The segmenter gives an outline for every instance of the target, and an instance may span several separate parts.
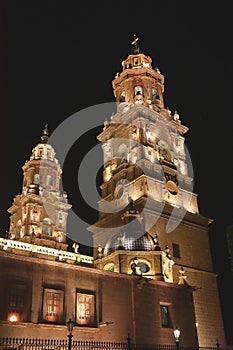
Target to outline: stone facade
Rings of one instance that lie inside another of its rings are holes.
[[[170,321],[174,326],[178,324],[182,330],[182,345],[187,346],[197,346],[197,341],[193,303],[193,289],[189,286],[150,280],[141,277],[102,271],[93,267],[75,266],[65,262],[51,261],[44,259],[1,251],[0,260],[1,267],[0,274],[1,281],[0,316],[1,321],[0,336],[5,337],[66,339],[67,333],[66,322],[70,317],[75,321],[76,297],[77,290],[93,292],[95,296],[95,320],[91,327],[74,326],[74,339],[83,340],[112,341],[125,342],[128,334],[134,344],[174,344],[173,328],[161,326],[160,305],[169,305]],[[64,291],[64,311],[63,318],[59,324],[52,324],[43,320],[43,292],[45,288],[55,288]],[[25,286],[25,292],[26,308],[23,322],[7,322],[7,308],[10,290],[18,285]],[[106,327],[105,322],[110,322]]]
[[[182,345],[191,347],[214,346],[217,338],[221,344],[225,344],[225,338],[217,285],[216,275],[213,270],[208,235],[208,230],[212,220],[199,214],[197,195],[193,191],[193,182],[189,159],[185,147],[185,135],[188,129],[181,121],[177,112],[172,115],[170,110],[164,107],[164,77],[157,68],[152,68],[152,59],[141,52],[135,43],[134,51],[122,63],[122,72],[117,74],[112,83],[118,109],[110,121],[106,120],[98,139],[102,143],[104,163],[103,168],[102,198],[99,202],[99,219],[88,230],[92,232],[94,245],[93,256],[79,254],[79,243],[67,240],[66,223],[70,206],[66,193],[62,193],[59,186],[62,170],[55,156],[55,151],[49,143],[48,128],[44,129],[39,143],[33,148],[31,157],[23,167],[23,182],[21,194],[15,196],[12,206],[7,210],[10,214],[10,225],[8,237],[0,238],[0,337],[54,338],[63,340],[67,335],[66,322],[70,317],[74,322],[74,339],[123,342],[129,334],[133,344],[174,344],[173,329],[180,327]]]

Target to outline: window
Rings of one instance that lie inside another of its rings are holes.
[[[168,305],[160,305],[161,322],[161,326],[164,327],[168,327],[172,326],[170,324],[169,312],[169,308]]]
[[[38,154],[38,155],[40,158],[43,154],[43,148],[40,148]]]
[[[52,184],[52,179],[51,175],[47,175],[46,178],[46,187],[53,185]]]
[[[87,326],[95,326],[96,324],[95,309],[95,296],[94,292],[84,292],[78,291],[76,297],[76,322],[78,325]]]
[[[16,238],[18,238],[19,237],[21,232],[22,224],[21,220],[20,219],[17,221],[16,230]]]
[[[119,159],[120,157],[120,162],[123,163],[127,160],[128,151],[128,147],[123,143],[124,144],[121,144],[118,148],[116,155]]]
[[[154,89],[152,89],[152,99],[154,99],[158,98],[158,95],[156,90]]]
[[[120,102],[125,102],[125,91],[123,91],[120,96]]]
[[[7,319],[10,321],[23,321],[23,313],[25,304],[24,297],[25,288],[18,286],[18,288],[11,288],[9,292],[9,296],[8,313]]]
[[[149,271],[149,266],[143,262],[141,262],[139,261],[137,265],[139,266],[141,273],[145,273]]]
[[[50,219],[49,218],[45,218],[43,219],[42,228],[42,233],[45,234],[49,235],[50,237],[52,234],[52,224]]]
[[[135,95],[139,95],[137,94],[143,95],[142,88],[141,86],[135,86],[134,91]]]
[[[30,287],[26,284],[19,282],[19,283],[15,281],[11,280],[10,282],[6,281],[4,282],[5,288],[6,298],[4,301],[4,305],[0,313],[2,317],[7,320],[12,322],[13,321],[20,322],[29,321],[31,305],[30,307],[31,298],[30,295],[31,291]]]
[[[39,184],[40,182],[40,175],[39,174],[35,174],[34,177],[34,182],[33,180],[34,184]]]
[[[59,323],[63,321],[63,309],[64,295],[64,291],[55,289],[50,289],[46,288],[44,289],[43,304],[43,320],[48,322],[55,323]]]
[[[173,243],[172,242],[173,255],[174,257],[179,258],[180,258],[180,251],[179,244]]]

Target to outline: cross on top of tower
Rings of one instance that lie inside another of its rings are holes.
[[[41,138],[41,139],[43,143],[47,143],[49,137],[48,124],[46,123],[44,128],[43,131]]]
[[[132,42],[131,43],[132,47],[133,45],[133,53],[136,54],[140,53],[140,47],[138,46],[138,42],[139,38],[138,37],[135,33],[134,36],[132,37],[134,37]]]

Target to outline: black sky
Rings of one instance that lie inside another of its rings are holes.
[[[11,204],[14,196],[21,190],[22,174],[21,167],[31,154],[32,147],[38,142],[44,124],[48,122],[51,133],[63,120],[81,109],[101,103],[114,101],[111,84],[112,79],[121,68],[121,62],[131,51],[130,43],[135,32],[139,35],[141,51],[153,58],[153,65],[158,67],[165,76],[165,103],[172,111],[177,110],[183,123],[190,128],[186,136],[186,143],[192,160],[194,171],[194,190],[198,195],[200,213],[215,220],[210,229],[210,239],[215,270],[218,276],[225,321],[233,310],[231,276],[229,269],[225,233],[226,226],[233,223],[232,212],[233,187],[232,183],[232,93],[232,25],[230,1],[222,1],[215,4],[210,1],[129,1],[119,2],[105,1],[93,2],[67,1],[13,1],[2,0],[0,4],[1,53],[0,59],[1,167],[0,223],[2,235],[8,228],[8,215],[6,211]],[[84,205],[73,192],[69,197],[73,205],[81,212]],[[88,141],[82,141],[89,148],[96,140],[89,137]],[[84,213],[92,220],[94,216]],[[227,324],[229,335],[231,326]]]

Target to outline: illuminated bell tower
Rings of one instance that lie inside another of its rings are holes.
[[[23,167],[23,178],[22,193],[14,197],[13,204],[8,210],[10,214],[10,220],[9,239],[51,248],[65,250],[67,249],[66,238],[66,229],[68,210],[72,207],[68,203],[66,193],[60,194],[60,186],[61,168],[55,156],[55,152],[53,148],[48,142],[48,129],[46,125],[40,141],[33,149],[30,159],[26,161]]]
[[[119,234],[119,229],[125,226],[130,221],[126,213],[132,203],[141,216],[141,233],[145,232],[149,240],[150,250],[141,245],[136,249],[155,251],[154,239],[158,234],[161,246],[164,250],[168,248],[168,238],[164,233],[164,227],[161,233],[156,222],[162,213],[167,216],[175,208],[182,208],[186,211],[198,214],[198,208],[196,196],[190,189],[193,179],[189,176],[184,143],[184,135],[189,129],[182,124],[176,111],[173,116],[170,110],[164,107],[164,77],[158,68],[152,68],[152,59],[141,52],[138,43],[138,38],[134,36],[133,51],[122,63],[122,72],[117,74],[112,82],[113,90],[117,105],[117,113],[111,116],[110,122],[105,121],[103,131],[97,138],[102,142],[104,163],[103,182],[101,186],[102,198],[99,202],[99,221],[90,229],[94,234],[95,257],[102,257],[101,261],[96,261],[97,266],[104,268],[105,259],[107,267],[111,266],[107,262],[109,253],[108,246],[112,244],[112,238]],[[164,275],[163,271],[155,267],[155,261],[152,259],[147,268],[147,275],[153,276]],[[127,262],[127,266],[115,267],[115,270],[131,273],[131,264],[133,257],[128,253],[134,249],[123,247],[130,256]],[[139,221],[139,217],[131,217],[131,221]],[[141,234],[138,230],[138,240]],[[158,251],[153,254],[158,256]],[[172,276],[168,280],[173,281]],[[166,280],[165,275],[161,278]],[[107,230],[108,226],[112,230]]]
[[[88,229],[93,233],[94,251],[94,263],[97,268],[118,273],[137,275],[163,283],[175,283],[182,286],[184,279],[181,274],[184,268],[188,284],[196,287],[193,295],[199,346],[207,346],[210,339],[215,339],[217,334],[224,345],[225,339],[216,275],[213,269],[208,232],[212,220],[199,213],[197,194],[193,192],[193,183],[192,164],[185,146],[185,135],[189,128],[182,124],[178,111],[172,112],[164,106],[164,77],[158,69],[152,67],[152,59],[140,51],[136,35],[133,42],[133,52],[122,63],[122,71],[116,75],[112,82],[113,90],[116,101],[116,113],[111,116],[109,120],[105,120],[103,130],[97,137],[102,144],[103,154],[103,181],[101,185],[102,197],[99,202],[99,220]]]

